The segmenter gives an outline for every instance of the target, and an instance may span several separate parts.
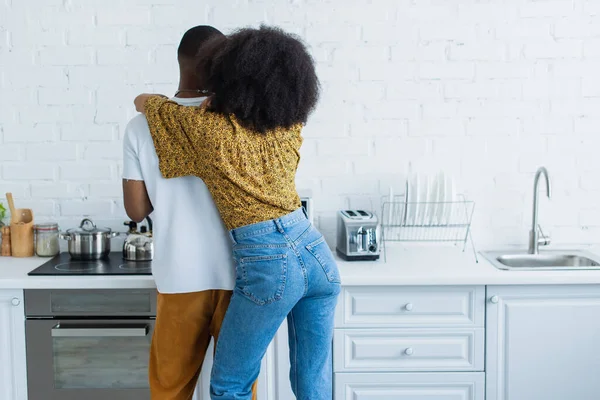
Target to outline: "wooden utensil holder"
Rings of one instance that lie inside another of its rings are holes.
[[[11,256],[12,252],[11,248],[10,227],[6,226],[2,226],[0,230],[2,234],[2,242],[0,248],[0,256]]]
[[[23,209],[18,210],[27,210],[27,212],[19,213],[18,214],[21,220],[11,222],[10,226],[11,240],[11,251],[13,257],[32,257],[34,254],[34,229],[33,214],[31,210]]]

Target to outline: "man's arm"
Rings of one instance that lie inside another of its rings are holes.
[[[140,222],[151,213],[153,209],[146,187],[139,158],[139,144],[137,134],[140,129],[144,129],[146,126],[140,126],[140,117],[136,117],[126,126],[123,145],[123,195],[125,210],[129,218],[136,222]]]
[[[123,188],[124,204],[127,215],[135,222],[141,222],[153,211],[153,207],[149,198],[144,181],[123,179]]]

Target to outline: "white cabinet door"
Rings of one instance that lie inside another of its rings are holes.
[[[258,400],[295,400],[289,382],[289,351],[287,327],[286,321],[284,321],[269,347],[261,365],[261,370],[258,379]],[[213,342],[212,341],[208,350],[193,400],[209,400],[210,374],[212,367]]]
[[[386,374],[368,373],[340,373],[335,376],[334,400],[485,400],[484,386],[485,374],[481,373],[390,373]]]
[[[23,290],[0,290],[0,399],[5,400],[27,400],[26,356],[25,335],[25,321],[23,299]]]
[[[487,400],[521,400],[525,399],[562,400],[598,400],[600,391],[600,380],[597,375],[600,370],[600,285],[562,285],[558,286],[508,286],[488,287],[487,298],[486,386]]]

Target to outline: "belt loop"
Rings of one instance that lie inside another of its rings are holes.
[[[231,230],[227,233],[229,233],[230,238],[233,245],[237,244],[233,230]]]
[[[276,219],[275,218],[274,222],[276,226],[279,233],[284,234],[285,232],[280,218]]]

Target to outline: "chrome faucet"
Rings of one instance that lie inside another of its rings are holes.
[[[535,174],[534,183],[533,211],[532,226],[531,230],[529,233],[529,248],[528,252],[531,254],[538,254],[540,245],[544,246],[550,244],[550,238],[543,233],[538,223],[538,187],[540,176],[543,174],[546,182],[546,194],[549,199],[551,196],[551,187],[547,169],[544,167],[540,167]]]

